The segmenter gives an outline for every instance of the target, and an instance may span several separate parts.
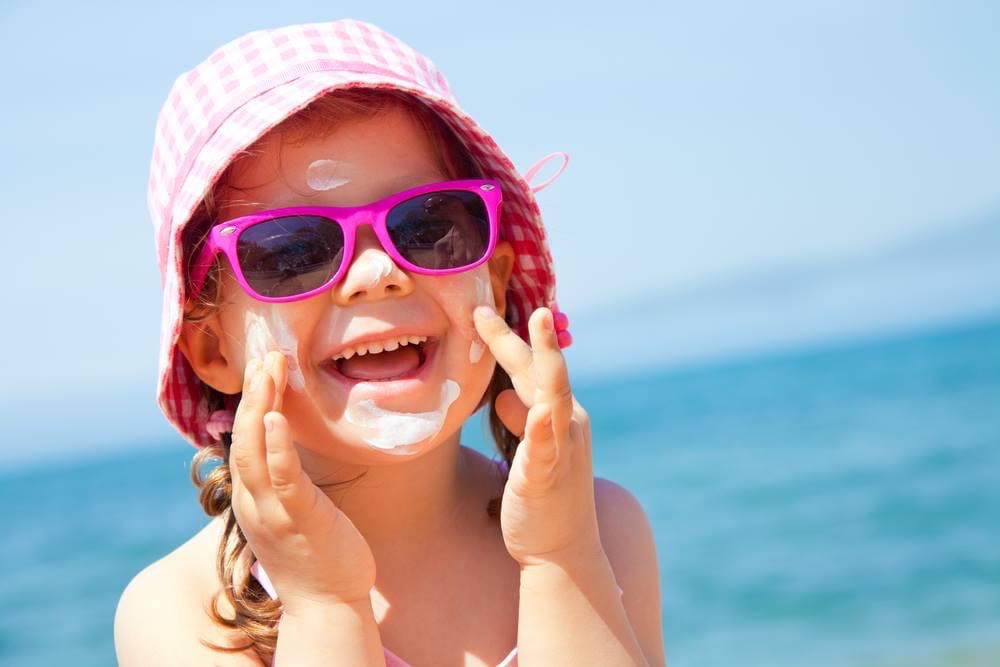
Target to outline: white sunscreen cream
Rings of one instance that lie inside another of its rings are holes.
[[[495,306],[495,302],[492,287],[489,281],[478,274],[475,278],[476,290],[476,305],[484,305]]]
[[[476,306],[483,305],[495,306],[495,302],[491,285],[489,281],[480,275],[475,275],[476,295],[475,302],[473,305],[473,311]],[[471,330],[472,332],[472,339],[469,352],[469,361],[474,364],[480,361],[485,351],[485,346],[479,338],[476,331],[474,323]]]
[[[327,159],[313,161],[306,169],[306,183],[313,190],[319,192],[328,191],[350,183],[350,179],[343,176],[345,163]]]
[[[432,411],[413,413],[392,411],[382,408],[369,399],[363,400],[349,406],[345,412],[346,420],[371,432],[365,440],[370,446],[387,451],[416,444],[437,434],[443,425],[450,407],[460,394],[459,384],[449,378],[441,388],[441,408]]]
[[[269,343],[272,338],[263,317],[248,310],[245,314],[245,354],[248,362],[252,359],[263,360],[269,350]]]
[[[284,318],[272,307],[267,317],[248,310],[245,315],[246,351],[247,359],[255,358],[263,360],[267,352],[274,350],[281,352],[288,364],[288,387],[298,392],[304,390],[304,377],[298,360],[298,342]]]
[[[358,272],[361,278],[369,289],[374,288],[392,272],[394,265],[390,258],[385,254],[381,252],[375,251],[369,249],[362,253],[354,263],[352,270]]]

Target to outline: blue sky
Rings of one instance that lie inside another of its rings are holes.
[[[288,2],[50,3],[6,2],[0,12],[3,149],[4,303],[0,396],[24,433],[37,428],[37,410],[69,403],[99,429],[108,396],[127,397],[137,406],[117,420],[135,430],[151,413],[160,299],[144,191],[156,115],[173,79],[225,41],[256,28],[350,16],[375,22],[429,55],[444,70],[463,105],[489,129],[523,170],[551,150],[568,150],[573,161],[561,180],[541,195],[559,273],[561,306],[586,320],[613,304],[636,303],[789,265],[801,267],[890,249],[913,238],[1000,216],[1000,53],[996,38],[1000,7],[992,2],[879,2],[875,1],[644,3],[505,3]],[[80,396],[101,397],[93,406]]]

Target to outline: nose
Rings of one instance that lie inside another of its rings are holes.
[[[331,290],[333,300],[339,305],[348,305],[360,302],[408,295],[413,291],[414,285],[411,276],[397,266],[385,251],[372,229],[367,226],[362,226],[357,229],[354,253],[354,257],[343,279]]]

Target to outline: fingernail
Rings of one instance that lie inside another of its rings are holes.
[[[554,323],[554,319],[553,315],[550,310],[543,319],[543,325],[546,330],[551,332],[555,330]]]
[[[489,320],[500,318],[499,317],[498,313],[492,308],[488,306],[480,306],[475,309],[475,311],[481,318]]]
[[[274,424],[272,415],[268,412],[263,419],[266,432],[270,432],[274,429]]]

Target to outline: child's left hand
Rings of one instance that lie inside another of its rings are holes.
[[[544,308],[536,309],[529,321],[530,347],[490,307],[479,307],[474,314],[474,322],[480,335],[498,362],[510,375],[514,388],[501,393],[496,399],[497,413],[508,429],[522,438],[515,455],[502,499],[501,526],[506,546],[511,555],[522,567],[545,562],[564,562],[597,553],[601,548],[595,507],[589,418],[572,394],[565,360],[559,347],[551,310]]]

